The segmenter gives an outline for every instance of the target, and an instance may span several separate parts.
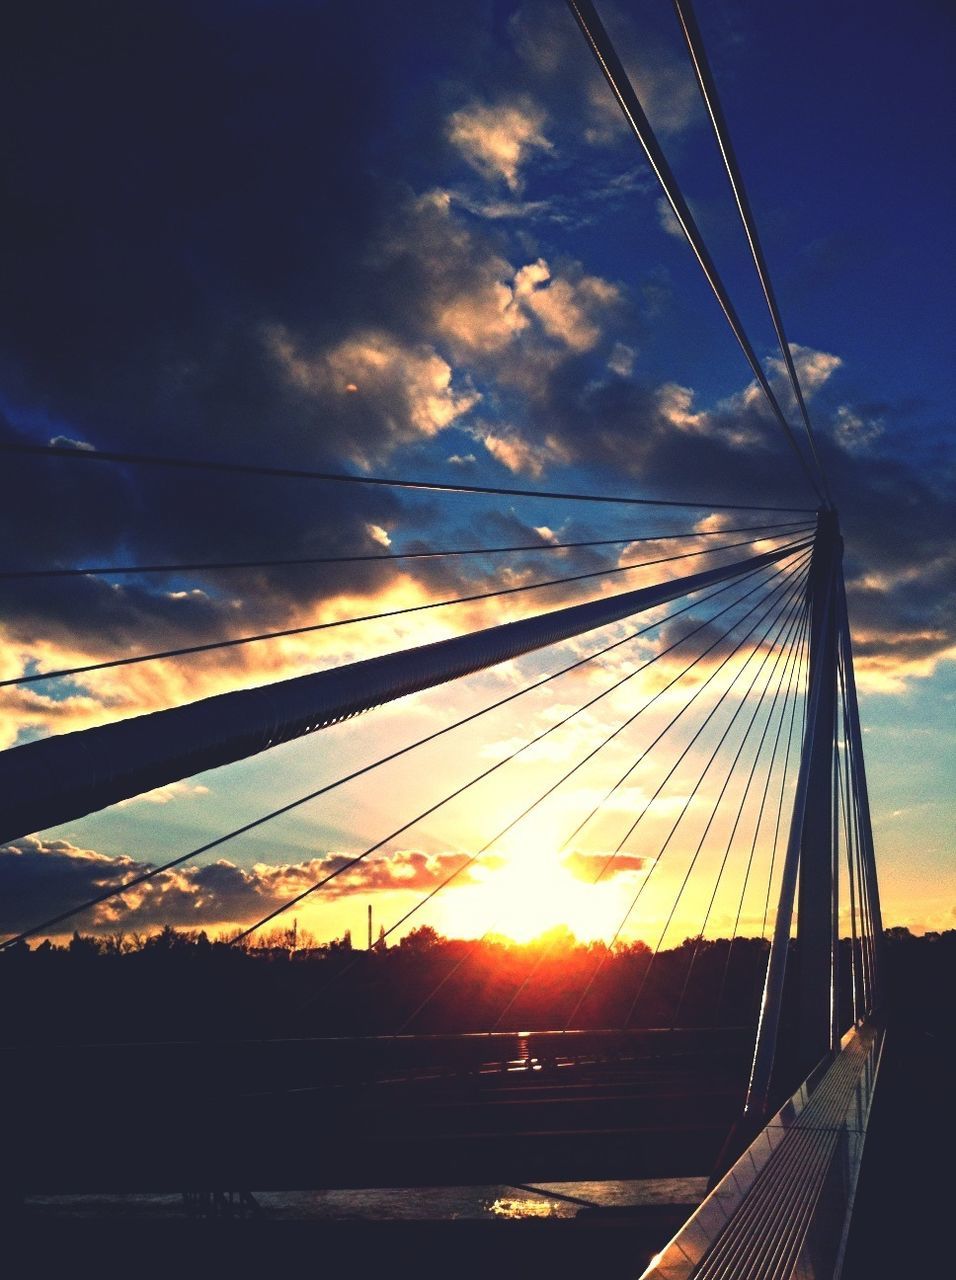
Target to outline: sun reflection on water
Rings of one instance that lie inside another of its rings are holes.
[[[496,1199],[490,1206],[490,1212],[498,1217],[509,1219],[545,1218],[555,1216],[555,1205],[552,1201],[532,1199],[523,1199],[505,1197]]]

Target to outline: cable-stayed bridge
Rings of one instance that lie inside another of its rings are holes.
[[[238,1042],[149,1043],[65,1048],[53,1069],[47,1049],[21,1043],[6,1053],[24,1107],[15,1121],[11,1191],[218,1186],[423,1186],[466,1181],[515,1183],[709,1172],[713,1190],[650,1263],[649,1276],[833,1276],[840,1271],[881,1049],[882,923],[837,513],[699,31],[687,0],[675,4],[779,343],[795,413],[767,377],[594,5],[570,0],[570,8],[705,275],[782,433],[805,497],[791,510],[703,497],[518,490],[185,457],[23,444],[2,445],[11,466],[153,468],[281,483],[425,492],[444,502],[501,499],[549,513],[577,503],[647,521],[598,539],[272,560],[5,568],[0,578],[55,584],[61,578],[264,570],[388,560],[475,558],[487,567],[532,554],[541,575],[467,594],[351,617],[13,675],[0,684],[19,688],[80,680],[98,671],[196,655],[495,599],[513,616],[426,643],[391,648],[356,661],[17,746],[0,755],[0,842],[14,841],[322,731],[395,702],[537,655],[547,664],[533,680],[306,793],[73,903],[56,905],[1,944],[14,960],[43,937],[62,936],[148,884],[342,788],[381,787],[390,767],[441,740],[472,771],[449,789],[438,775],[424,809],[396,814],[394,826],[240,929],[228,945],[237,949],[387,854],[446,806],[473,795],[493,820],[487,840],[457,858],[366,952],[343,955],[268,1035]],[[569,821],[556,857],[584,849],[590,884],[607,883],[627,865],[633,890],[606,937],[548,1006],[551,1026],[522,1026],[557,961],[547,944],[496,987],[480,967],[513,903],[492,912],[485,935],[450,952],[375,1034],[315,1034],[325,1012],[376,997],[371,967],[444,893],[490,865],[517,832],[524,858],[539,814],[584,778],[592,791]],[[549,724],[489,763],[474,748],[476,727],[536,694],[555,701]],[[558,765],[538,791],[504,786],[510,768],[550,741]],[[122,1122],[144,1089],[162,1123],[148,1150],[123,1138]],[[618,561],[565,575],[547,567],[574,550],[618,547]],[[751,960],[747,1026],[723,1018],[745,954]],[[586,673],[589,696],[569,709],[561,681]],[[562,731],[599,725],[583,753]],[[104,1119],[115,1132],[98,1156],[90,1148]],[[715,950],[716,921],[729,917],[733,929]],[[626,949],[636,931],[651,938],[643,950]],[[72,1087],[55,1087],[65,1060]],[[746,933],[759,920],[759,948]]]

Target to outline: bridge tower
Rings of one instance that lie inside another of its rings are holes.
[[[838,639],[838,594],[841,578],[843,546],[837,515],[833,508],[820,511],[808,584],[810,615],[810,691],[818,691],[803,750],[807,758],[806,798],[800,831],[797,924],[799,947],[799,1056],[804,1075],[839,1042],[838,998],[839,984],[839,876],[834,834],[834,798],[833,777],[837,703]]]
[[[750,1131],[766,1117],[777,1050],[794,908],[796,904],[799,969],[797,1024],[799,1068],[804,1076],[824,1057],[839,1048],[839,870],[837,761],[840,714],[844,717],[846,756],[841,766],[851,775],[856,812],[852,815],[860,833],[861,918],[870,920],[870,936],[862,942],[860,961],[867,975],[868,995],[862,1014],[873,1013],[878,1003],[874,985],[879,951],[881,926],[856,692],[853,676],[842,569],[843,544],[836,510],[825,508],[819,511],[808,588],[810,619],[810,657],[806,724],[750,1081],[741,1132]]]

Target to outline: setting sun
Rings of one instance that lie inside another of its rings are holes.
[[[612,938],[642,871],[628,871],[612,880],[595,883],[576,874],[568,866],[568,855],[547,848],[512,852],[495,867],[475,868],[474,882],[446,902],[439,926],[456,936],[499,934],[523,944],[550,930],[564,926],[581,941]],[[594,875],[599,871],[603,859],[599,860]]]

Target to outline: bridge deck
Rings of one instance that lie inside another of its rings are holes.
[[[812,1280],[837,1274],[845,1245],[847,1210],[852,1206],[883,1042],[882,1030],[869,1026],[848,1032],[834,1061],[822,1063],[760,1134],[647,1271],[645,1280],[724,1280],[745,1275],[750,1280]]]
[[[391,1040],[103,1046],[69,1050],[9,1050],[2,1061],[21,1104],[9,1127],[10,1171],[20,1193],[155,1191],[228,1186],[277,1190],[506,1183],[707,1174],[741,1105],[749,1045],[739,1032],[636,1032]]]

